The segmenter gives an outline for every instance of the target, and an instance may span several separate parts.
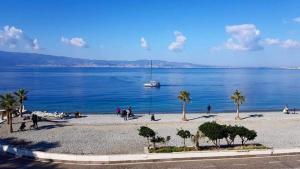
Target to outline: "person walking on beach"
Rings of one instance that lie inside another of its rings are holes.
[[[207,113],[210,113],[211,111],[211,107],[210,103],[207,107]]]
[[[35,114],[33,114],[32,117],[33,126],[34,128],[38,128],[38,116]]]
[[[121,112],[121,110],[119,106],[118,108],[117,106],[116,111],[117,116],[119,116]]]

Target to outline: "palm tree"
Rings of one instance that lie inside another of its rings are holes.
[[[245,101],[245,96],[243,96],[241,92],[238,90],[236,90],[231,97],[231,100],[236,104],[237,108],[237,115],[235,119],[240,119],[239,113],[240,105],[244,103]]]
[[[28,100],[27,99],[27,93],[29,92],[24,89],[19,89],[18,91],[14,93],[17,97],[19,105],[20,105],[19,112],[20,112],[20,116],[22,117],[23,109],[24,101]]]
[[[0,95],[0,104],[2,108],[6,111],[8,124],[10,124],[10,132],[13,132],[12,123],[12,114],[15,109],[16,104],[17,102],[12,94],[6,94],[4,95]]]
[[[187,91],[180,91],[179,96],[178,94],[178,98],[182,103],[182,119],[183,121],[187,121],[186,114],[186,105],[191,101],[190,97],[190,93]]]

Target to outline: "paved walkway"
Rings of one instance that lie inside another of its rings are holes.
[[[133,163],[117,164],[104,165],[102,164],[86,164],[82,163],[62,162],[58,162],[36,161],[31,159],[21,158],[16,157],[6,154],[0,154],[0,169],[31,168],[57,168],[88,169],[86,168],[93,169],[125,169],[123,168],[130,169],[197,169],[201,168],[206,169],[237,169],[241,168],[246,169],[256,169],[260,168],[269,169],[293,169],[300,168],[300,155],[267,156],[256,157],[240,158],[213,159],[192,160],[178,161],[152,162]]]

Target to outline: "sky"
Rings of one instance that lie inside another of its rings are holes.
[[[278,67],[300,67],[300,0],[188,0],[75,0],[11,0],[1,2],[0,19],[0,50],[16,52],[29,52],[90,59],[109,60],[127,60],[156,59],[170,61],[195,63],[204,65],[227,66],[246,66],[255,67],[259,66]]]

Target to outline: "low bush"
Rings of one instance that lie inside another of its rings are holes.
[[[155,137],[156,134],[155,134],[154,130],[153,130],[150,128],[146,126],[142,126],[137,130],[139,131],[139,135],[143,137],[147,138],[148,146],[149,148],[150,146],[150,138]]]
[[[186,141],[186,139],[191,137],[191,135],[190,131],[181,129],[179,130],[177,130],[177,135],[181,137],[182,139],[183,137],[183,147],[186,147],[185,139]]]
[[[220,147],[220,140],[225,139],[227,143],[228,146],[232,146],[234,143],[236,137],[238,136],[240,137],[242,142],[241,144],[243,145],[248,141],[253,140],[257,137],[257,133],[253,130],[250,130],[245,127],[241,126],[221,125],[215,122],[207,122],[199,126],[199,131],[201,131],[208,139],[212,141],[212,142],[216,147]]]
[[[239,135],[239,137],[240,137],[242,141],[242,145],[244,145],[247,141],[254,140],[257,136],[257,135],[256,131],[247,129],[246,127],[240,126],[237,129],[237,135]]]
[[[212,142],[216,147],[220,147],[220,140],[227,137],[227,135],[226,128],[222,125],[219,124],[215,122],[207,122],[199,126],[199,131],[201,131],[208,139],[212,141]]]

